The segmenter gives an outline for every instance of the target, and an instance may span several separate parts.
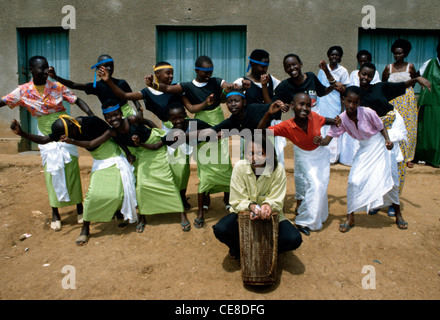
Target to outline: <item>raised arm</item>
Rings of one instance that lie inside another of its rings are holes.
[[[75,100],[75,104],[79,106],[81,110],[85,112],[88,116],[94,116],[94,114],[89,107],[82,99],[78,97],[76,101]]]
[[[53,79],[70,88],[75,90],[79,90],[84,91],[88,89],[87,85],[85,84],[77,83],[67,79],[62,78],[56,75],[56,73],[54,67],[51,66],[49,69],[49,76]]]
[[[161,92],[173,94],[179,94],[183,93],[183,89],[180,84],[175,84],[169,85],[161,83],[157,83],[153,81],[153,75],[148,75],[144,77],[145,83],[148,87],[151,87],[156,90]]]
[[[210,94],[206,99],[205,101],[199,104],[191,104],[191,103],[187,97],[183,96],[182,95],[182,100],[185,107],[188,111],[192,113],[196,113],[201,111],[205,109],[207,107],[213,104],[214,104],[215,100],[214,94]]]
[[[426,78],[419,76],[406,81],[405,84],[406,88],[413,86],[417,83],[419,83],[422,88],[423,89],[427,88],[430,92],[431,90],[431,84]]]
[[[323,70],[323,71],[326,76],[328,81],[329,81],[330,85],[329,87],[326,87],[324,96],[325,95],[326,95],[333,91],[334,89],[338,88],[338,91],[342,91],[343,89],[342,87],[343,85],[339,83],[337,83],[327,66],[327,63],[323,60],[322,59],[319,65],[320,69]]]
[[[151,128],[158,128],[156,124],[152,121],[150,120],[137,115],[135,116],[130,116],[128,119],[131,123],[139,125],[145,125]]]
[[[140,137],[137,135],[133,135],[132,137],[132,141],[133,141],[135,145],[151,150],[155,151],[161,148],[164,144],[162,140],[160,140],[157,142],[153,144],[148,144],[140,142]]]
[[[100,136],[90,141],[75,140],[71,138],[64,135],[60,136],[60,141],[63,142],[70,144],[76,145],[76,146],[88,149],[91,149],[99,147],[102,144],[111,138],[110,128],[109,130],[108,130]]]
[[[126,92],[124,91],[120,88],[112,81],[108,71],[104,66],[101,66],[98,71],[98,74],[101,79],[106,83],[115,95],[119,98],[123,100],[130,100],[134,101],[141,100],[143,99],[143,95],[139,92]],[[139,110],[140,106],[138,107],[136,104],[136,108]]]
[[[285,108],[285,107],[284,103],[280,100],[277,100],[271,104],[268,110],[260,121],[257,127],[257,129],[265,129],[268,121],[271,120],[273,114],[277,113],[280,109]]]
[[[20,136],[28,140],[38,144],[46,144],[52,142],[51,138],[48,136],[42,136],[29,133],[26,132],[22,130],[20,123],[16,120],[14,119],[11,123],[10,127],[11,129],[15,134]]]
[[[263,99],[265,103],[270,103],[271,101],[271,99],[269,93],[268,84],[270,79],[270,75],[268,74],[264,74],[260,76],[260,80],[262,87]]]

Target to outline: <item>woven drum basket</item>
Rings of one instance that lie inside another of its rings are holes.
[[[273,213],[271,220],[250,220],[249,211],[239,213],[240,256],[243,283],[251,285],[270,285],[275,283],[277,271],[278,249],[278,235],[279,217],[277,213]]]

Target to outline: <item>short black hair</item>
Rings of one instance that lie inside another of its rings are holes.
[[[283,64],[285,60],[290,57],[293,57],[297,59],[300,64],[301,62],[301,61],[300,57],[296,54],[290,53],[291,54],[287,54],[283,59]]]
[[[374,72],[376,71],[376,67],[373,63],[367,62],[365,63],[360,67],[359,72],[364,68],[369,68],[374,70]]]
[[[262,130],[261,129],[257,129],[253,130],[252,135],[248,137],[246,137],[244,145],[244,152],[246,152],[247,148],[250,143],[255,143],[261,145],[262,148],[265,152],[267,156],[269,150],[273,157],[273,164],[272,169],[274,170],[276,169],[278,165],[278,161],[274,145],[271,140],[267,135],[267,131],[265,131],[270,129],[266,129]],[[271,162],[266,160],[266,164],[272,165],[271,164]]]
[[[107,100],[101,105],[101,109],[106,109],[110,107],[112,107],[118,105],[119,102],[113,99],[109,99]]]
[[[206,56],[200,56],[196,59],[195,63],[195,67],[202,67],[203,63],[205,63],[205,62],[209,64],[213,65],[213,63],[210,57]]]
[[[353,93],[358,95],[359,97],[361,94],[361,89],[357,86],[347,86],[343,94],[341,95],[345,97],[346,96],[350,93]]]
[[[358,61],[359,60],[361,56],[365,55],[367,56],[369,61],[372,61],[372,55],[369,51],[365,50],[361,50],[357,53],[356,57]]]
[[[254,49],[250,55],[250,57],[252,60],[261,61],[265,58],[268,59],[269,59],[269,53],[266,51],[262,49]]]
[[[185,114],[186,112],[186,110],[183,104],[179,102],[174,102],[167,105],[166,109],[168,114],[169,114],[171,110],[177,109],[181,109]]]
[[[43,56],[34,56],[29,59],[29,66],[30,68],[34,67],[37,60],[43,60],[47,62],[48,62],[46,58]]]
[[[157,62],[155,65],[155,67],[157,67],[167,65],[171,65],[171,64],[165,61],[159,61],[161,62]]]
[[[412,48],[411,44],[408,40],[399,38],[392,44],[391,48],[391,52],[395,53],[394,52],[396,48],[402,48],[405,54],[405,58],[409,54]]]
[[[97,62],[99,62],[103,60],[109,59],[113,59],[110,55],[106,54],[102,54],[98,57]]]
[[[343,50],[342,47],[338,46],[332,46],[328,49],[327,54],[328,58],[329,57],[331,52],[335,50],[338,51],[342,59],[343,54]]]

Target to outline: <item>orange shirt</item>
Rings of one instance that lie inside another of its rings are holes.
[[[303,150],[310,151],[315,149],[319,146],[315,144],[314,145],[313,140],[315,136],[320,135],[321,131],[321,127],[325,125],[325,118],[312,111],[311,111],[308,117],[308,126],[307,133],[305,132],[295,123],[293,118],[282,122],[276,125],[269,127],[273,132],[275,136],[280,136],[284,137],[288,139],[294,144]]]

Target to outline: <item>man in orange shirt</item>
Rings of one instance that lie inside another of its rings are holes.
[[[314,137],[320,135],[322,126],[337,124],[338,116],[334,119],[324,118],[311,110],[311,97],[306,93],[298,93],[294,97],[290,106],[295,115],[294,118],[284,121],[274,126],[269,127],[268,134],[285,137],[291,141],[294,145],[295,171],[294,169],[297,206],[295,223],[299,231],[306,235],[310,235],[310,230],[317,230],[321,229],[328,216],[328,211],[327,190],[330,173],[330,162],[328,149],[322,148],[313,142]],[[263,129],[265,124],[270,118],[271,114],[278,112],[282,106],[278,105],[272,105],[259,124],[258,128]]]

